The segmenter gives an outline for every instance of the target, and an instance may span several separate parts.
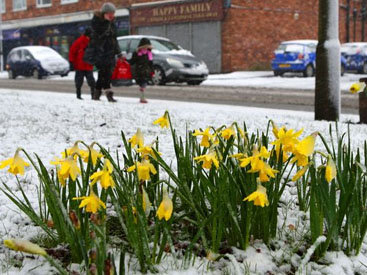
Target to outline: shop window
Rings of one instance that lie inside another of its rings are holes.
[[[26,9],[27,7],[26,0],[13,0],[13,11],[27,10]]]
[[[51,1],[53,0],[37,0],[37,7],[47,7],[52,5]]]
[[[5,9],[6,11],[5,6],[5,0],[1,0],[0,5],[1,3],[1,13],[5,13]]]
[[[65,4],[74,3],[78,2],[80,0],[61,0],[61,4]]]

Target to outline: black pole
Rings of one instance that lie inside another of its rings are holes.
[[[356,39],[356,24],[357,14],[357,10],[355,7],[353,10],[353,40],[355,43]]]
[[[346,15],[346,42],[349,42],[350,36],[349,28],[350,14],[350,0],[347,0],[346,7],[345,5]]]

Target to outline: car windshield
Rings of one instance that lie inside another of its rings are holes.
[[[280,44],[278,48],[277,47],[277,51],[288,52],[303,52],[303,47],[305,46],[298,44]]]
[[[165,40],[151,39],[151,43],[152,45],[154,50],[165,52],[175,50],[181,50],[181,48],[173,43],[169,41]]]
[[[30,48],[29,50],[35,58],[40,60],[60,58],[61,57],[57,52],[50,48],[44,47],[40,48]]]

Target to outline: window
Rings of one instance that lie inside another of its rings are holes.
[[[130,44],[129,51],[130,52],[134,52],[138,46],[138,45],[140,41],[141,40],[136,39],[132,39]]]
[[[27,6],[26,4],[26,0],[13,0],[13,11],[15,11],[26,10]]]
[[[79,1],[77,0],[61,0],[61,4],[66,4],[75,3]]]
[[[1,0],[0,4],[1,6],[1,13],[5,13],[6,10],[5,5],[5,0]]]
[[[37,7],[48,7],[52,5],[51,1],[53,0],[37,0]]]
[[[126,39],[121,39],[123,40],[119,40],[119,45],[122,52],[127,52],[128,44],[128,40]]]

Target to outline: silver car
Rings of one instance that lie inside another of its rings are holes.
[[[161,37],[144,35],[131,35],[129,36],[122,36],[117,38],[122,52],[125,53],[128,61],[132,57],[132,53],[136,50],[140,40],[144,37],[149,39],[153,47],[152,53],[153,53],[154,76],[152,80],[154,85],[163,85],[169,82],[173,82],[180,83],[185,82],[190,85],[198,85],[208,78],[209,71],[205,63],[193,55],[190,51],[186,50],[170,41],[169,39]]]

